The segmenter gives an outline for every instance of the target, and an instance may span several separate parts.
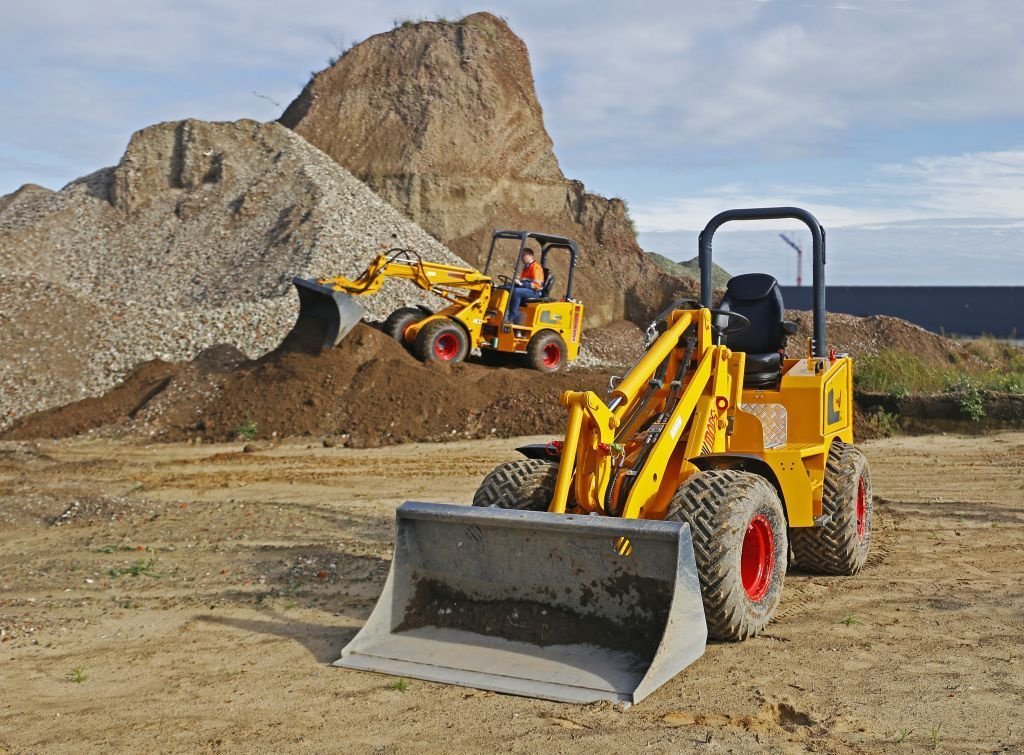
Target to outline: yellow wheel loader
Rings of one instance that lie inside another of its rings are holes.
[[[359,277],[352,279],[341,276],[316,280],[293,278],[300,300],[300,313],[293,331],[315,333],[318,348],[331,348],[341,341],[364,315],[355,298],[375,294],[388,279],[403,279],[448,301],[448,306],[435,313],[424,307],[401,307],[386,318],[383,330],[410,348],[421,361],[455,363],[464,360],[472,348],[479,348],[485,363],[500,364],[523,357],[529,365],[544,372],[556,372],[577,358],[582,330],[583,304],[573,298],[573,278],[578,256],[577,242],[567,238],[529,231],[506,231],[494,231],[484,271],[423,261],[416,251],[396,248],[377,257]],[[539,260],[545,273],[543,288],[533,297],[523,301],[517,322],[506,322],[514,274],[522,268],[522,255],[532,243],[540,248]],[[518,247],[512,276],[497,275],[498,285],[489,273],[498,244],[515,243]],[[558,296],[551,252],[568,254],[568,272],[562,297]]]
[[[853,446],[851,358],[825,348],[825,231],[809,212],[796,208],[726,210],[711,220],[700,237],[701,302],[679,301],[650,327],[647,351],[604,398],[593,392],[565,392],[560,399],[570,414],[563,440],[519,449],[525,458],[501,464],[482,481],[471,507],[407,502],[398,508],[395,555],[384,591],[365,626],[345,648],[338,665],[564,701],[639,701],[703,654],[707,637],[734,642],[756,635],[772,620],[780,601],[791,554],[804,572],[853,575],[865,565],[871,538],[872,502],[870,475],[864,455]],[[814,264],[814,333],[805,353],[789,356],[784,349],[796,326],[786,320],[779,286],[772,276],[754,273],[731,278],[722,301],[712,309],[711,244],[715,230],[728,221],[797,218],[812,231]]]

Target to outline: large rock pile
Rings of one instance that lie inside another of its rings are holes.
[[[316,148],[277,123],[211,123],[190,120],[156,125],[135,133],[119,165],[75,181],[57,193],[31,185],[0,199],[0,398],[0,429],[20,415],[93,395],[110,387],[143,360],[187,360],[212,344],[231,343],[252,357],[275,347],[293,323],[298,305],[290,277],[357,273],[379,252],[394,246],[417,248],[433,261],[466,264]],[[403,302],[427,301],[419,290],[393,283],[363,303],[370,317],[381,318]]]
[[[467,260],[482,266],[492,228],[523,227],[571,236],[582,246],[577,292],[587,305],[587,325],[594,327],[624,318],[643,323],[675,297],[694,293],[694,286],[662,271],[639,247],[623,201],[588,194],[580,182],[567,179],[558,165],[537,98],[527,48],[502,20],[489,13],[476,13],[456,22],[406,23],[354,46],[331,67],[315,75],[280,120],[365,181],[382,196]]]

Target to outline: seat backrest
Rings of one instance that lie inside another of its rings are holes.
[[[745,316],[750,320],[750,325],[745,331],[729,335],[725,340],[730,349],[751,353],[761,353],[776,352],[784,348],[786,339],[782,326],[785,310],[781,292],[777,281],[773,276],[762,273],[750,273],[733,277],[727,282],[726,292],[718,308],[736,312]],[[715,316],[715,325],[727,328],[730,324],[726,317]]]
[[[543,285],[539,295],[544,298],[549,297],[555,277],[550,268],[542,268],[545,276]]]

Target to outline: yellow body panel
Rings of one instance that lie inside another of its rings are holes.
[[[542,330],[551,330],[559,334],[566,343],[568,360],[574,361],[578,355],[583,323],[583,304],[577,301],[561,301],[531,302],[523,304],[520,309],[522,324],[506,324],[502,322],[508,304],[509,290],[502,288],[493,290],[487,311],[490,315],[482,324],[478,346],[482,349],[491,349],[505,353],[526,353],[530,339]]]

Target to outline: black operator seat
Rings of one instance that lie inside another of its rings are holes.
[[[522,303],[537,302],[546,302],[551,301],[550,296],[550,292],[552,288],[555,276],[549,268],[542,268],[545,277],[542,285],[542,289],[538,292],[538,296],[524,299]]]
[[[796,332],[796,324],[785,320],[785,308],[778,282],[773,276],[762,273],[750,273],[733,277],[728,281],[725,294],[718,308],[739,313],[750,319],[750,325],[745,331],[728,335],[723,341],[731,350],[746,352],[746,362],[744,386],[752,388],[773,386],[781,379],[783,359],[788,337]],[[719,315],[714,318],[716,327],[725,328],[731,325],[727,317]]]

